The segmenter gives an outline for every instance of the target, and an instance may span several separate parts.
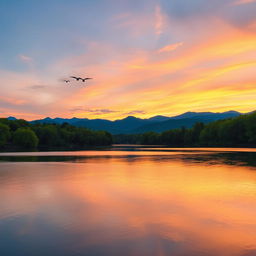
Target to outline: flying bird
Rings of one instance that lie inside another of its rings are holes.
[[[69,77],[75,79],[78,81],[83,78],[72,76]]]
[[[82,78],[80,79],[84,82],[87,80],[92,79],[94,78],[90,78],[86,77],[88,78]]]
[[[64,79],[63,81],[67,83],[69,83],[71,81],[69,80]]]

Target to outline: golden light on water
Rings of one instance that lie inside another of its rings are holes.
[[[110,158],[100,157],[96,159],[90,158],[74,163],[33,163],[16,166],[16,175],[7,175],[1,185],[2,210],[0,215],[2,220],[12,212],[21,215],[27,216],[31,223],[29,228],[24,231],[28,236],[38,231],[34,227],[37,214],[43,214],[47,220],[54,227],[68,231],[78,235],[77,246],[82,247],[117,245],[123,241],[136,241],[143,244],[138,248],[132,245],[128,248],[133,248],[135,255],[147,252],[146,244],[152,239],[152,254],[157,255],[168,255],[173,250],[173,255],[179,255],[180,249],[184,253],[202,253],[210,252],[216,255],[239,255],[256,250],[256,229],[255,210],[256,177],[254,171],[251,167],[235,165],[228,165],[215,159],[214,165],[202,159],[209,156],[206,152],[204,156],[197,156],[189,154],[182,157],[163,153],[158,155],[143,155],[130,158],[123,158],[121,154],[112,152]],[[167,244],[176,248],[171,251]],[[22,176],[22,183],[17,183]]]

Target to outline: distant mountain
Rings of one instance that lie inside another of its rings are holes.
[[[209,123],[209,122],[228,118],[232,118],[241,115],[241,113],[234,111],[229,111],[221,113],[203,112],[187,112],[183,114],[176,116],[172,117],[168,117],[159,115],[148,119],[142,119],[131,116],[119,120],[111,121],[103,119],[91,119],[83,118],[85,119],[73,118],[70,119],[56,118],[53,119],[48,117],[44,119],[32,121],[32,123],[45,123],[52,124],[54,123],[59,124],[68,123],[75,126],[80,127],[86,127],[95,130],[104,130],[108,131],[113,134],[128,134],[141,133],[149,131],[161,132],[167,130],[183,127],[191,127],[197,122]]]
[[[34,123],[44,123],[52,124],[54,123],[59,124],[66,123],[64,122],[80,127],[86,127],[95,130],[105,130],[110,132],[114,134],[121,133],[128,133],[133,130],[138,128],[143,125],[144,125],[151,122],[146,119],[142,119],[131,116],[119,120],[111,121],[103,119],[80,119],[76,118],[68,119],[56,118],[52,119],[48,117],[44,119],[32,121]]]
[[[195,112],[187,112],[181,115],[169,118],[169,120],[161,122],[149,124],[140,127],[132,132],[133,133],[142,133],[150,131],[161,132],[165,131],[166,130],[174,129],[184,127],[189,128],[193,126],[194,124],[198,122],[207,123],[214,121],[230,118],[236,117],[240,115],[241,115],[241,113],[234,111],[229,111],[227,112],[220,113],[204,112],[199,113]]]
[[[151,121],[160,122],[169,120],[170,118],[170,117],[159,115],[152,117],[147,120]]]
[[[42,119],[33,121],[30,123],[42,123],[55,124],[53,123],[58,124],[62,124],[66,122],[66,123],[73,124],[81,120],[88,120],[90,119],[85,119],[73,118],[69,119],[59,118],[55,118],[53,119],[49,117]]]
[[[209,119],[214,120],[222,119],[235,117],[240,115],[242,114],[236,111],[229,111],[221,113],[205,112],[187,112],[183,114],[169,118],[172,119],[177,119],[194,118],[201,118],[201,117]]]
[[[14,120],[12,121],[16,120],[18,120],[14,117],[11,116],[6,119],[10,120]]]

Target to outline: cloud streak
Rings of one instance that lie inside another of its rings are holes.
[[[140,110],[135,110],[131,111],[123,114],[126,115],[142,115],[146,114],[146,111]]]
[[[47,88],[47,86],[43,85],[33,85],[26,87],[29,89],[35,90],[39,90]]]
[[[86,113],[90,113],[100,115],[108,114],[113,113],[118,113],[119,111],[108,109],[93,109],[80,106],[72,108],[69,110],[73,113],[80,112]]]
[[[180,47],[184,44],[183,42],[179,42],[179,43],[172,44],[165,46],[157,51],[160,53],[169,52],[170,52],[175,50]]]
[[[159,6],[158,4],[155,8],[155,31],[156,35],[161,35],[163,33],[164,25],[164,18],[160,4]]]
[[[256,2],[256,0],[240,0],[236,1],[232,4],[235,5],[240,5],[251,4]]]
[[[20,53],[19,58],[22,62],[29,64],[27,63],[32,63],[33,61],[34,60],[30,57],[26,55],[21,54]]]

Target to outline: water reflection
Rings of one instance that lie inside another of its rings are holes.
[[[244,256],[256,255],[256,190],[255,153],[187,153],[137,154],[115,153],[105,155],[95,152],[90,156],[78,156],[72,155],[60,156],[1,156],[0,171],[0,255],[68,255],[120,255],[128,256],[152,255],[197,256],[203,255]]]
[[[160,162],[179,161],[189,164],[189,163],[193,164],[212,165],[224,164],[229,165],[256,167],[256,152],[225,152],[227,153],[221,152],[222,153],[214,152],[199,152],[201,153],[189,152],[184,153],[179,152],[170,154],[163,152],[159,154],[148,154],[121,154],[121,155],[114,153],[110,155],[98,154],[95,151],[93,155],[51,155],[5,155],[0,156],[0,162],[65,162],[84,163],[97,161],[100,162],[106,162],[114,159],[115,161],[138,162],[142,161],[143,162],[146,160]]]

